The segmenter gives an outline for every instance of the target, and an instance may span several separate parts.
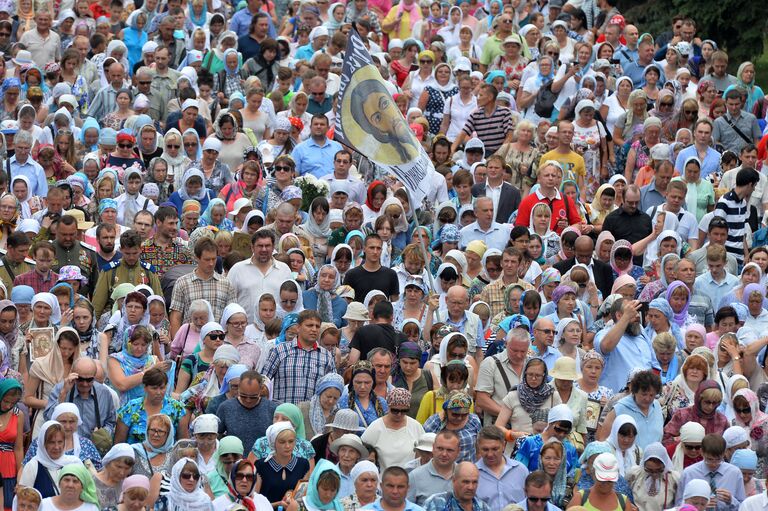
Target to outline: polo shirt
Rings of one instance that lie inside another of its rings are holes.
[[[510,239],[510,227],[506,224],[500,224],[494,221],[487,230],[483,230],[476,221],[464,227],[460,231],[460,238],[459,245],[462,250],[472,241],[477,240],[483,241],[488,248],[494,248],[503,251]]]
[[[728,112],[714,121],[714,127],[712,135],[713,140],[720,143],[727,149],[739,154],[741,150],[747,143],[728,123],[728,119],[753,143],[758,142],[763,135],[756,118],[753,114],[742,111],[737,118],[732,117]]]
[[[725,219],[728,225],[728,233],[725,245],[727,252],[733,255],[740,264],[744,262],[744,238],[747,232],[746,227],[746,223],[749,216],[749,208],[746,200],[738,197],[735,190],[731,190],[722,196],[715,206],[714,215]]]
[[[25,31],[19,41],[31,54],[32,59],[38,67],[43,68],[46,64],[60,60],[61,52],[61,40],[59,34],[50,29],[47,37],[42,37],[37,29]]]
[[[327,174],[329,169],[333,168],[334,155],[343,148],[340,143],[326,138],[322,146],[316,142],[311,137],[295,147],[291,155],[296,164],[296,169],[299,175],[311,174],[318,178]]]
[[[324,115],[332,110],[333,103],[332,99],[330,95],[326,94],[324,98],[322,103],[317,102],[314,98],[314,96],[310,95],[306,111],[313,115]]]
[[[657,190],[655,186],[655,178],[651,183],[641,188],[641,209],[647,210],[655,206],[660,206],[666,201],[666,197]]]
[[[451,491],[452,487],[452,482],[451,477],[445,478],[437,472],[431,461],[413,470],[409,475],[409,479],[408,500],[420,505],[424,504],[428,498],[435,494],[445,492]]]
[[[563,229],[558,227],[558,219],[567,217],[569,225],[574,225],[580,223],[581,219],[577,208],[570,197],[561,195],[559,191],[556,191],[554,198],[550,199],[542,194],[539,188],[533,193],[527,195],[521,202],[515,222],[515,226],[529,226],[531,211],[535,205],[542,202],[548,204],[552,212],[552,216],[550,229],[560,234]]]
[[[363,507],[362,509],[380,511],[385,511],[381,504],[381,497],[378,497],[374,502]],[[424,511],[424,508],[406,499],[403,511]]]
[[[694,283],[694,293],[708,296],[713,304],[719,308],[720,301],[739,284],[740,280],[737,276],[726,272],[725,277],[722,281],[718,282],[712,276],[711,272],[708,271],[697,277]]]

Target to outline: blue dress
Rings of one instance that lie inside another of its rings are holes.
[[[369,401],[369,404],[367,408],[363,408],[358,398],[355,398],[355,405],[352,409],[357,412],[359,420],[359,426],[364,428],[370,425],[374,421],[379,418],[373,401]],[[349,408],[349,404],[348,399],[349,395],[346,391],[337,402],[340,409]],[[381,397],[377,397],[385,415],[388,411],[388,407],[385,400]]]
[[[142,59],[142,47],[148,41],[148,36],[146,32],[137,30],[131,27],[126,27],[123,31],[124,40],[123,41],[128,49],[128,55],[127,55],[130,65],[130,70],[132,70],[133,66]]]

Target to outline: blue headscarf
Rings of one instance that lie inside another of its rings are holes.
[[[327,510],[342,511],[343,508],[339,499],[338,490],[330,503],[323,503],[319,497],[318,488],[318,482],[321,475],[325,472],[331,471],[337,474],[341,481],[341,474],[339,469],[336,465],[325,459],[321,459],[315,467],[309,480],[306,498],[307,502],[312,508],[325,511]]]
[[[249,370],[248,366],[241,364],[236,364],[229,367],[223,379],[219,390],[219,394],[222,395],[229,391],[229,386],[232,379],[240,378],[240,377],[245,371]]]
[[[555,65],[554,61],[551,57],[547,56],[542,56],[539,60],[539,65],[543,60],[548,59],[551,64],[550,68],[550,72],[547,76],[542,75],[539,67],[539,72],[537,73],[536,82],[537,87],[541,87],[546,83],[554,80],[554,75]]]
[[[202,145],[199,136],[197,132],[194,128],[189,128],[182,133],[182,138],[188,134],[193,134],[197,140],[198,144],[197,145],[197,151],[194,158],[190,157],[186,152],[186,149],[184,149],[184,153],[194,161],[199,161],[202,157]]]
[[[214,224],[212,217],[212,209],[218,205],[223,206],[225,210],[225,214],[224,219],[226,219],[226,204],[223,199],[219,198],[214,199],[210,200],[206,209],[201,216],[201,219],[206,221],[207,225],[218,227],[220,226]]]
[[[0,101],[4,99],[5,93],[11,88],[15,87],[21,89],[21,83],[19,79],[15,77],[11,77],[9,78],[5,78],[2,83],[2,86],[0,86]]]
[[[504,71],[500,70],[496,70],[489,72],[485,80],[486,84],[491,84],[493,80],[497,77],[502,77],[506,79],[506,74]]]
[[[195,16],[193,6],[191,0],[188,4],[188,8],[189,18],[192,23],[197,27],[205,27],[207,20],[207,2],[202,2],[203,6],[203,9],[200,16],[198,17]]]
[[[240,61],[237,49],[233,48],[230,48],[224,51],[223,56],[224,69],[229,76],[239,76],[240,66]],[[235,54],[238,58],[235,70],[233,70],[227,67],[226,61],[228,54]]]
[[[87,117],[84,122],[80,132],[80,141],[85,147],[85,134],[88,129],[96,129],[100,135],[101,128],[97,120],[92,117]],[[98,140],[97,144],[93,146],[86,148],[91,152],[98,151]]]
[[[282,344],[287,341],[287,330],[294,325],[298,324],[298,314],[292,313],[288,313],[283,319],[281,331],[276,341],[276,345]]]
[[[499,3],[499,15],[503,13],[503,4],[501,0],[491,0],[487,6],[487,13],[488,11],[487,20],[487,29],[489,30],[492,28],[495,17],[491,12],[490,6],[494,3]]]

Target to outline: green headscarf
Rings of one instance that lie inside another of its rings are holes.
[[[220,457],[227,454],[235,454],[244,455],[244,447],[241,439],[235,436],[225,436],[219,441],[219,445],[215,454],[217,460],[216,463],[216,472],[222,477],[224,481],[228,480],[229,475],[225,469],[222,462],[220,461]]]
[[[6,378],[0,381],[0,401],[10,391],[14,389],[18,389],[21,391],[23,390],[21,384],[16,379],[10,378]],[[3,410],[0,407],[0,414],[3,414],[11,410]]]
[[[308,484],[305,500],[312,508],[323,510],[327,510],[342,511],[343,508],[338,498],[338,491],[330,503],[324,503],[320,500],[317,487],[320,476],[325,472],[332,471],[336,473],[339,477],[339,481],[341,481],[341,475],[340,471],[336,465],[325,459],[321,459],[317,464],[310,477]]]
[[[516,313],[512,308],[513,300],[509,299],[511,294],[515,289],[519,289],[524,292],[525,290],[521,285],[517,284],[510,284],[504,291],[504,312],[508,315],[512,315]],[[522,313],[522,308],[519,312]]]
[[[77,478],[81,483],[83,487],[79,497],[85,502],[91,503],[100,508],[100,504],[97,495],[96,487],[92,477],[87,468],[81,463],[71,463],[63,467],[59,473],[58,479],[59,484],[65,475],[71,475]]]
[[[296,405],[288,403],[283,403],[276,408],[275,413],[279,413],[289,418],[291,423],[295,429],[297,438],[306,439],[304,420],[303,414]]]
[[[114,288],[110,298],[113,300],[112,313],[119,311],[118,304],[118,300],[124,298],[135,289],[135,285],[128,283],[122,283]]]

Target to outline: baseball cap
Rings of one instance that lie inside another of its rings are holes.
[[[618,480],[619,473],[618,462],[614,454],[610,453],[601,453],[595,460],[593,464],[594,473],[596,481],[610,482],[614,482]]]

